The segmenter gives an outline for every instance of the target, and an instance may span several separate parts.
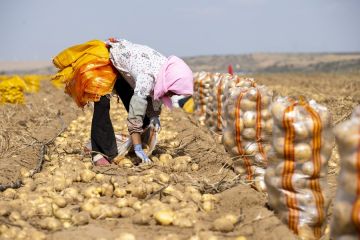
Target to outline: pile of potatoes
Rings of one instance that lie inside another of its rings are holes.
[[[338,239],[342,238],[347,239],[359,239],[360,223],[360,177],[360,107],[357,107],[354,111],[351,119],[339,124],[334,130],[336,141],[339,147],[341,167],[340,173],[338,179],[338,185],[332,218],[331,233],[333,239]]]
[[[223,130],[222,142],[228,152],[233,155],[239,157],[235,162],[235,171],[248,180],[253,181],[255,187],[260,191],[265,191],[264,176],[267,163],[267,157],[268,153],[271,148],[271,138],[273,122],[270,111],[270,107],[272,100],[272,92],[264,86],[257,86],[253,87],[237,87],[233,89],[231,94],[226,100],[224,110],[224,119],[226,127]]]
[[[269,164],[265,176],[265,181],[268,194],[268,202],[271,208],[273,208],[283,222],[287,223],[290,228],[303,239],[319,239],[325,230],[327,211],[330,201],[327,183],[327,173],[328,161],[331,155],[334,143],[334,138],[331,127],[331,117],[328,109],[312,100],[307,102],[303,99],[298,100],[290,98],[277,97],[272,104],[271,113],[274,121],[272,149],[268,155]]]
[[[87,224],[92,221],[110,218],[129,218],[134,224],[145,225],[172,225],[185,228],[193,227],[202,214],[213,211],[219,201],[219,196],[211,194],[203,194],[194,186],[177,183],[174,174],[183,171],[198,171],[199,165],[189,156],[172,156],[170,152],[151,157],[156,166],[146,170],[135,169],[134,165],[128,157],[119,157],[113,161],[120,167],[119,171],[126,174],[114,176],[98,173],[91,162],[90,156],[83,154],[83,147],[89,138],[91,114],[85,111],[85,115],[72,122],[64,133],[57,137],[54,144],[45,156],[45,164],[43,170],[30,177],[31,173],[28,169],[21,169],[23,186],[18,189],[8,189],[0,194],[0,216],[12,225],[0,224],[0,239],[7,239],[31,239],[46,239],[46,233]],[[176,134],[168,130],[163,130],[160,135],[160,139],[166,141],[170,149],[179,145],[175,138]],[[116,128],[124,130],[126,126],[114,124]],[[173,120],[165,116],[164,119]]]

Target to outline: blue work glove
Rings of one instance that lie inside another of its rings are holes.
[[[151,117],[150,120],[150,127],[154,128],[156,132],[160,132],[161,128],[160,120],[158,116],[154,117]]]
[[[142,163],[149,164],[153,162],[149,159],[149,158],[145,153],[142,148],[142,145],[140,144],[135,144],[134,147],[135,154],[142,160]]]

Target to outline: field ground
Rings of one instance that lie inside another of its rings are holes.
[[[19,231],[25,227],[34,227],[44,232],[48,239],[113,239],[123,232],[133,233],[138,239],[154,239],[159,236],[165,239],[188,239],[192,236],[199,236],[193,239],[207,239],[211,236],[216,236],[220,239],[234,239],[238,236],[244,236],[248,239],[296,239],[287,227],[279,221],[272,211],[266,207],[266,196],[238,180],[231,167],[232,161],[218,141],[218,137],[213,135],[205,128],[197,125],[193,117],[184,113],[179,109],[172,112],[166,111],[162,113],[162,130],[157,148],[152,155],[158,157],[165,152],[175,157],[185,155],[191,156],[191,162],[187,168],[182,171],[173,171],[172,168],[155,165],[150,169],[157,173],[164,172],[170,176],[170,183],[178,189],[184,190],[186,186],[193,186],[201,192],[215,194],[219,199],[213,211],[206,212],[200,205],[192,216],[196,221],[191,227],[167,226],[157,225],[153,219],[148,225],[133,224],[134,217],[92,219],[86,226],[65,228],[55,231],[46,231],[39,228],[40,215],[33,216],[15,226],[8,218],[0,217],[0,224],[11,226]],[[77,109],[70,98],[47,82],[43,80],[41,90],[38,94],[26,96],[26,106],[0,106],[0,184],[8,184],[16,181],[24,171],[35,168],[39,157],[39,151],[42,144],[55,136],[61,129],[62,125],[68,126],[73,119],[78,122],[65,131],[66,142],[55,141],[46,154],[52,158],[44,164],[42,173],[50,176],[58,168],[70,168],[75,165],[88,163],[91,159],[82,152],[83,146],[89,138],[91,121],[91,108],[84,111]],[[330,109],[335,124],[348,118],[354,106],[360,103],[360,74],[330,74],[320,73],[304,74],[292,73],[290,74],[264,74],[254,75],[257,82],[273,89],[276,95],[293,96],[303,95],[325,105]],[[126,180],[128,176],[141,176],[150,171],[142,167],[122,168],[114,164],[105,168],[94,167],[93,171],[117,178],[120,186],[125,188],[127,184]],[[229,212],[239,217],[234,230],[227,233],[215,231],[212,227],[213,220]],[[332,195],[336,193],[336,179],[339,169],[339,157],[335,148],[329,163],[329,183]],[[116,132],[125,130],[124,121],[125,115],[120,105],[113,101],[112,117]],[[81,190],[93,185],[99,185],[95,180],[89,183],[73,182],[73,186]],[[0,192],[0,201],[10,202],[16,201]],[[146,201],[160,198],[162,194],[154,193],[147,197]],[[192,171],[190,165],[194,163],[199,164],[199,170]],[[70,207],[78,212],[80,203],[75,202]],[[16,191],[15,197],[27,191],[22,187]],[[107,197],[101,197],[101,201],[108,202],[113,201]],[[42,184],[54,187],[51,181]],[[35,178],[41,178],[40,174],[35,174]],[[329,215],[331,215],[331,205]]]

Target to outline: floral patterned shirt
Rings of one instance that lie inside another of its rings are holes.
[[[142,120],[139,115],[151,117],[159,114],[161,105],[161,101],[153,99],[153,94],[156,78],[162,66],[167,60],[167,58],[153,49],[147,46],[133,43],[123,39],[119,39],[114,42],[105,42],[110,48],[110,59],[114,66],[122,75],[134,90],[134,95],[132,100],[130,103],[130,109],[139,109],[134,111],[129,111],[128,122],[128,126],[130,134],[133,132],[141,132]],[[151,101],[148,101],[148,106],[146,110],[139,110],[144,103],[142,100],[149,99],[150,96]]]
[[[107,43],[111,46],[110,51],[110,58],[114,66],[122,73],[125,78],[134,89],[134,95],[145,98],[153,95],[153,91],[155,84],[155,80],[162,66],[167,60],[167,58],[153,49],[150,48],[144,45],[135,44],[123,39],[120,39],[119,42],[111,43]]]

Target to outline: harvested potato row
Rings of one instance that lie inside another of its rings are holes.
[[[246,179],[254,183],[254,187],[260,191],[265,191],[264,176],[267,163],[267,156],[270,149],[270,145],[272,129],[272,120],[270,112],[270,106],[272,99],[272,92],[264,86],[258,86],[254,87],[237,87],[233,89],[231,94],[225,104],[224,112],[226,127],[223,131],[222,142],[229,153],[240,158],[235,161],[235,171]]]
[[[351,119],[340,124],[334,129],[337,145],[338,143],[341,162],[341,168],[338,180],[338,186],[342,186],[337,189],[331,226],[331,236],[335,239],[359,239],[360,229],[360,180],[360,107],[357,107],[354,111]]]
[[[288,224],[289,228],[297,234],[303,239],[319,239],[324,232],[326,225],[326,216],[330,201],[327,183],[327,168],[334,143],[334,137],[331,130],[331,117],[327,108],[318,104],[313,100],[307,102],[303,99],[297,100],[279,97],[273,103],[271,109],[272,117],[274,121],[273,132],[272,150],[269,153],[268,158],[269,164],[265,176],[265,181],[268,194],[268,203],[275,210],[282,221]]]

